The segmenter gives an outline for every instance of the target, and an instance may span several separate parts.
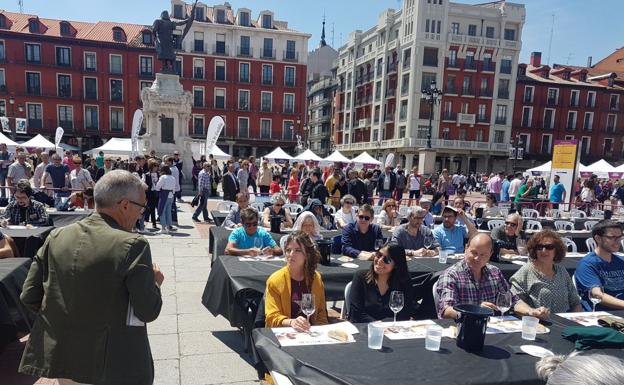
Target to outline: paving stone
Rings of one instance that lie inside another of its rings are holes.
[[[178,331],[181,333],[223,330],[237,330],[230,326],[229,322],[221,316],[214,317],[206,308],[204,312],[188,314],[178,314]]]
[[[150,346],[152,351],[152,355],[155,360],[164,359],[179,359],[179,353],[178,334],[173,333],[171,334],[163,334],[149,335]]]
[[[148,324],[148,331],[149,335],[160,334],[173,334],[178,333],[177,314],[161,314],[156,320]]]
[[[236,330],[228,331],[217,331],[182,333],[179,334],[180,352],[182,356],[193,355],[199,355],[217,353],[231,353],[233,350],[239,353],[243,353],[242,340],[241,334]]]
[[[210,268],[206,266],[206,267],[199,266],[195,267],[187,266],[189,267],[180,267],[176,266],[175,271],[175,277],[176,283],[181,282],[201,282],[206,283],[210,272]]]
[[[224,353],[222,354],[216,354],[185,356],[180,358],[181,384],[187,385],[229,384],[239,382],[257,383],[257,374],[255,369],[241,357],[235,353]]]
[[[201,302],[201,293],[191,296],[185,297],[181,297],[178,294],[177,303],[177,310],[178,314],[198,313],[203,312],[208,312]]]
[[[155,360],[154,363],[155,374],[154,385],[180,385],[180,368],[179,359],[173,359],[169,360]]]
[[[177,257],[196,257],[194,256],[201,257],[207,257],[209,253],[208,248],[207,250],[207,245],[199,246],[195,247],[179,248],[174,248],[174,256]]]

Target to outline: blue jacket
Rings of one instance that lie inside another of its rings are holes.
[[[356,259],[361,251],[375,251],[375,239],[383,239],[382,229],[378,224],[371,223],[367,232],[363,234],[360,232],[356,222],[350,224],[343,228],[342,239],[342,254]]]

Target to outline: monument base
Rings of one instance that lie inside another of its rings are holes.
[[[418,173],[421,175],[429,175],[433,174],[436,170],[435,169],[436,151],[433,149],[420,149],[419,152],[419,156]]]

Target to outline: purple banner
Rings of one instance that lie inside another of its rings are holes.
[[[610,179],[620,179],[624,173],[620,172],[608,172],[609,178]]]
[[[591,177],[593,173],[591,172],[584,171],[580,172],[581,177],[586,178],[587,178]]]

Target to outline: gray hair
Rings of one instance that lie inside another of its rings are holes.
[[[124,170],[113,170],[103,176],[96,184],[94,190],[94,197],[96,208],[110,208],[115,206],[120,200],[125,199],[138,200],[141,194],[144,194],[148,186],[129,172]]]
[[[345,194],[340,200],[340,204],[343,205],[344,205],[344,201],[348,199],[353,200],[351,201],[356,202],[356,200],[354,196],[350,194]]]
[[[271,204],[274,204],[281,200],[282,201],[286,204],[287,200],[284,194],[279,192],[277,193],[276,193],[271,196],[271,201],[270,199]]]
[[[521,215],[516,212],[514,213],[508,214],[507,217],[509,219],[516,220],[518,224],[518,225],[516,228],[516,234],[519,234],[521,230],[522,232],[523,226],[523,219]]]
[[[429,212],[427,210],[419,206],[413,206],[408,209],[407,216],[409,218],[413,216],[420,215],[425,215]]]
[[[56,153],[55,153],[51,156],[52,160],[60,160],[62,159],[60,155]]]
[[[558,355],[545,357],[536,363],[536,369],[538,377],[543,380],[547,381],[547,385],[583,385],[587,384],[598,385],[619,385],[624,383],[624,360],[616,357],[603,354],[579,354],[579,352],[574,352],[567,356]]]

